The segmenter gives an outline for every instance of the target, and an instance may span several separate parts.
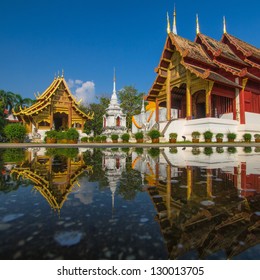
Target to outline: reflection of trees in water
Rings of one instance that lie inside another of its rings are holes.
[[[129,160],[127,160],[126,166],[126,170],[122,173],[117,191],[117,193],[127,200],[133,200],[138,192],[142,191],[142,181],[141,174],[137,171],[132,169],[131,164]]]
[[[83,159],[86,165],[90,165],[93,166],[92,172],[93,170],[93,172],[87,175],[90,182],[99,182],[99,185],[100,189],[103,189],[108,186],[108,182],[106,176],[105,177],[105,172],[102,167],[102,160],[103,158],[102,149],[94,149],[91,151],[89,150],[83,153]]]
[[[5,164],[10,163],[11,165],[16,164],[18,164],[22,162],[25,162],[25,149],[17,148],[8,148],[10,149],[1,150],[0,157],[0,167],[1,171],[0,180],[0,191],[5,193],[17,190],[20,186],[26,187],[30,185],[30,181],[21,177],[17,176],[17,174],[10,174],[10,170],[6,168]]]

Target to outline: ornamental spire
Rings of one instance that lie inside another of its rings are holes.
[[[116,78],[115,69],[114,67],[114,71],[113,84],[113,93],[112,95],[110,104],[116,104],[118,103],[117,99],[116,88]]]
[[[199,34],[200,33],[200,29],[199,22],[198,14],[196,14],[196,34]]]
[[[173,25],[172,32],[176,35],[177,35],[177,31],[176,18],[176,12],[175,5],[174,5],[173,20]]]
[[[116,74],[115,69],[114,67],[114,71],[113,84],[113,94],[116,94]]]
[[[226,24],[226,19],[224,15],[223,18],[223,33],[226,34],[227,33]]]
[[[170,25],[169,15],[167,11],[167,33],[169,34],[171,32]]]

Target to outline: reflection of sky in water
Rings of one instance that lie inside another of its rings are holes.
[[[61,154],[53,160],[49,160],[42,151],[35,153],[22,163],[18,162],[2,166],[0,198],[0,259],[166,259],[170,258],[191,259],[225,259],[231,256],[232,259],[259,259],[260,198],[253,184],[249,186],[248,182],[258,182],[259,174],[255,173],[259,155],[247,159],[242,153],[243,163],[239,158],[239,149],[232,162],[228,153],[208,155],[202,153],[193,155],[191,150],[176,150],[172,154],[167,147],[159,157],[145,150],[141,154],[107,150],[95,152],[88,151],[75,158],[68,158]],[[28,176],[33,174],[42,177],[35,177],[32,184],[23,171],[18,178],[9,172],[14,168],[32,171]],[[40,187],[39,178],[44,178],[45,189]],[[59,172],[59,162],[63,163]],[[55,168],[52,167],[51,162],[55,162]],[[59,203],[60,208],[54,204]]]

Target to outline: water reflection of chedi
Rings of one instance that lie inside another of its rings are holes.
[[[70,194],[75,186],[79,186],[78,178],[84,171],[91,172],[92,167],[85,164],[81,153],[77,154],[75,157],[71,158],[61,154],[53,152],[51,153],[45,152],[45,148],[38,151],[32,150],[28,152],[27,159],[13,169],[12,168],[12,173],[32,181],[34,185],[34,189],[38,191],[48,202],[52,209],[60,211],[69,194]],[[64,152],[67,149],[63,149]]]
[[[222,155],[222,161],[217,155],[212,158],[203,155],[199,158],[194,157],[189,149],[183,150],[179,149],[172,153],[167,147],[156,160],[133,153],[132,159],[133,168],[146,175],[147,189],[157,211],[156,217],[168,248],[169,258],[174,259],[183,258],[187,255],[196,254],[195,258],[209,258],[216,253],[219,258],[231,258],[260,243],[260,188],[259,175],[260,171],[256,166],[260,156],[246,156],[238,151],[237,155],[233,157]]]

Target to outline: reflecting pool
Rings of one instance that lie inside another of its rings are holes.
[[[260,259],[260,148],[209,148],[152,148],[148,149],[136,148],[90,149],[77,148],[61,149],[56,148],[0,149],[0,259],[156,259]]]

